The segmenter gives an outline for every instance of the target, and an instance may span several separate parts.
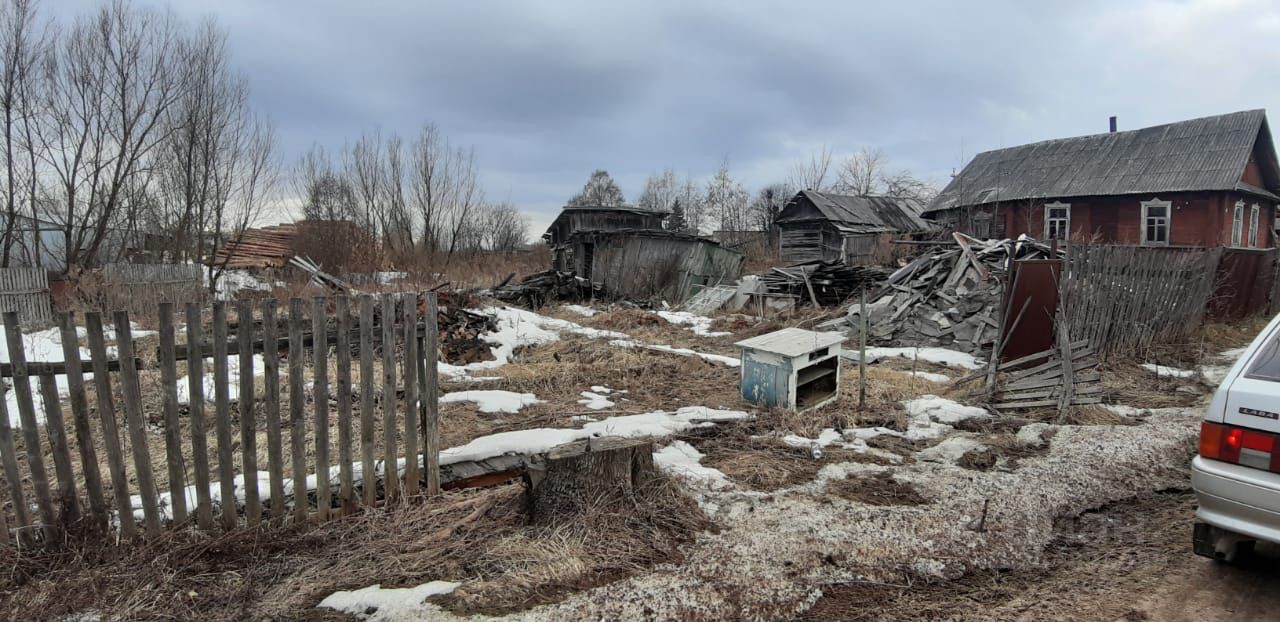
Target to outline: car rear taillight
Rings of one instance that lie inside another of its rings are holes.
[[[1199,454],[1203,457],[1276,472],[1280,472],[1280,443],[1276,442],[1280,436],[1274,434],[1206,421],[1202,423],[1199,447]]]

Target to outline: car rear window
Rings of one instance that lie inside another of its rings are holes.
[[[1245,377],[1275,382],[1280,382],[1280,332],[1271,335],[1255,357],[1246,373]]]

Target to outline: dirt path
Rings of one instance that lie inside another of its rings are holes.
[[[831,589],[800,619],[809,620],[1061,620],[1084,621],[1107,620],[1211,621],[1275,620],[1280,609],[1280,551],[1273,547],[1260,547],[1255,558],[1241,567],[1223,565],[1191,554],[1190,541],[1194,497],[1186,488],[1158,493],[1145,494],[1057,523],[1058,535],[1049,550],[1046,571],[968,575],[959,581],[901,588],[881,585],[849,585]]]

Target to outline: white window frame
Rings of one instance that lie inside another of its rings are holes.
[[[1056,239],[1065,240],[1069,240],[1071,229],[1071,204],[1060,202],[1054,202],[1044,204],[1044,240],[1048,240],[1055,239],[1051,234],[1051,221],[1061,221],[1063,226],[1062,231],[1062,236]],[[1051,219],[1050,214],[1052,209],[1065,209],[1066,214],[1065,218],[1055,218]]]
[[[1142,245],[1151,246],[1169,246],[1171,238],[1172,210],[1172,205],[1171,201],[1163,201],[1156,198],[1151,200],[1141,202],[1140,238]],[[1165,215],[1163,224],[1165,231],[1165,241],[1152,241],[1147,239],[1148,227],[1148,210],[1153,207],[1161,207],[1165,208]]]
[[[1261,208],[1258,203],[1252,203],[1251,208],[1249,238],[1249,247],[1254,248],[1259,248],[1262,243],[1259,234],[1260,216]]]
[[[1241,247],[1243,243],[1244,209],[1244,201],[1237,201],[1234,206],[1232,222],[1231,237],[1231,247]]]

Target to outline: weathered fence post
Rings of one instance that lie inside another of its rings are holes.
[[[147,534],[151,537],[158,537],[160,533],[160,518],[157,500],[157,492],[154,480],[142,409],[141,391],[132,338],[130,321],[127,312],[117,311],[113,315],[117,340],[117,351],[120,362],[121,392],[125,406],[126,425],[133,451],[135,473],[143,506]]]
[[[197,523],[202,529],[211,530],[214,524],[212,502],[211,481],[205,412],[203,361],[204,356],[202,315],[200,306],[188,302],[185,309],[187,341],[188,396],[191,431],[192,460],[195,480],[197,507]]]
[[[418,387],[416,381],[418,366],[416,361],[417,329],[417,295],[412,293],[402,296],[404,340],[403,365],[404,375],[405,429],[404,442],[406,463],[405,482],[405,497],[416,496],[419,492],[420,484],[418,462],[418,425],[420,416],[417,412]]]
[[[45,412],[45,427],[49,437],[61,505],[60,512],[60,520],[63,527],[78,519],[80,515],[79,505],[66,430],[62,414],[61,402],[58,395],[55,378],[52,373],[40,373],[39,378],[40,392]]]
[[[132,538],[137,536],[120,437],[115,415],[103,328],[100,313],[86,313],[85,317],[87,338],[90,351],[97,402],[97,409],[109,465],[109,471],[121,533],[124,538]]]
[[[35,412],[28,370],[26,365],[24,347],[17,312],[8,311],[3,313],[3,320],[13,377],[13,388],[18,401],[18,407],[31,479],[46,538],[51,538],[54,533],[56,519],[47,477],[39,433],[39,427]]]
[[[306,486],[307,479],[305,433],[305,402],[303,373],[304,367],[304,346],[302,332],[304,318],[304,301],[299,298],[291,298],[289,302],[289,347],[288,354],[291,433],[290,438],[292,469],[293,497],[294,501],[293,518],[295,524],[305,523],[308,516],[308,500]]]
[[[166,455],[168,466],[168,487],[170,492],[173,521],[176,525],[185,522],[187,517],[185,475],[185,461],[180,434],[181,429],[178,414],[177,393],[176,340],[173,319],[173,303],[164,302],[159,305],[158,313],[159,329],[159,345],[158,360],[160,368],[163,397],[163,413],[165,424]]]
[[[352,455],[351,449],[352,437],[351,432],[352,416],[350,324],[349,320],[350,308],[347,296],[338,296],[335,300],[335,307],[337,338],[336,347],[337,351],[336,370],[338,426],[338,452],[340,488],[339,493],[339,501],[343,515],[351,513],[357,508],[354,493]]]
[[[18,530],[18,542],[24,546],[29,546],[32,542],[28,528],[31,524],[30,518],[27,512],[27,504],[24,497],[21,474],[18,466],[16,450],[10,420],[10,415],[5,400],[0,400],[0,456],[2,460]],[[7,531],[5,535],[7,541]]]
[[[225,302],[215,300],[213,304],[212,323],[212,340],[214,364],[214,374],[215,428],[218,447],[218,468],[221,510],[220,517],[222,529],[233,530],[237,524],[236,500],[234,488],[234,458],[230,417],[229,390],[228,332]]]
[[[253,358],[253,346],[254,328],[252,304],[249,300],[242,300],[237,303],[237,337],[239,360],[239,386],[238,401],[240,421],[241,451],[241,460],[245,495],[246,521],[249,526],[255,526],[260,522],[262,511],[260,499],[257,472],[257,433],[254,415],[255,395],[255,382]]]
[[[66,375],[77,443],[90,511],[95,528],[105,531],[108,525],[108,510],[104,495],[104,488],[92,433],[77,335],[73,315],[63,312],[58,319],[63,355],[67,370]]]
[[[326,301],[325,297],[313,297],[312,312],[313,375],[315,422],[315,455],[317,510],[319,520],[327,520],[332,504],[329,471],[330,467],[329,454],[329,400],[328,395]]]
[[[274,520],[282,520],[285,513],[283,477],[283,461],[282,436],[279,397],[279,350],[276,299],[270,298],[264,301],[262,312],[263,319],[264,363],[264,402],[267,432],[270,501],[271,515]]]
[[[439,454],[438,387],[438,301],[436,292],[425,292],[424,300],[425,329],[421,351],[416,358],[420,367],[419,377],[421,386],[420,395],[421,404],[419,414],[422,420],[420,426],[422,431],[427,494],[432,496],[440,494]]]
[[[395,297],[385,293],[382,297],[382,338],[383,392],[381,399],[384,435],[384,485],[386,502],[391,503],[398,495],[398,484],[397,417],[395,345],[396,345],[394,326],[395,320]]]
[[[360,346],[360,380],[361,458],[361,476],[364,504],[370,506],[375,503],[377,483],[375,453],[374,400],[373,323],[373,296],[366,294],[360,297],[360,332],[359,336]]]

